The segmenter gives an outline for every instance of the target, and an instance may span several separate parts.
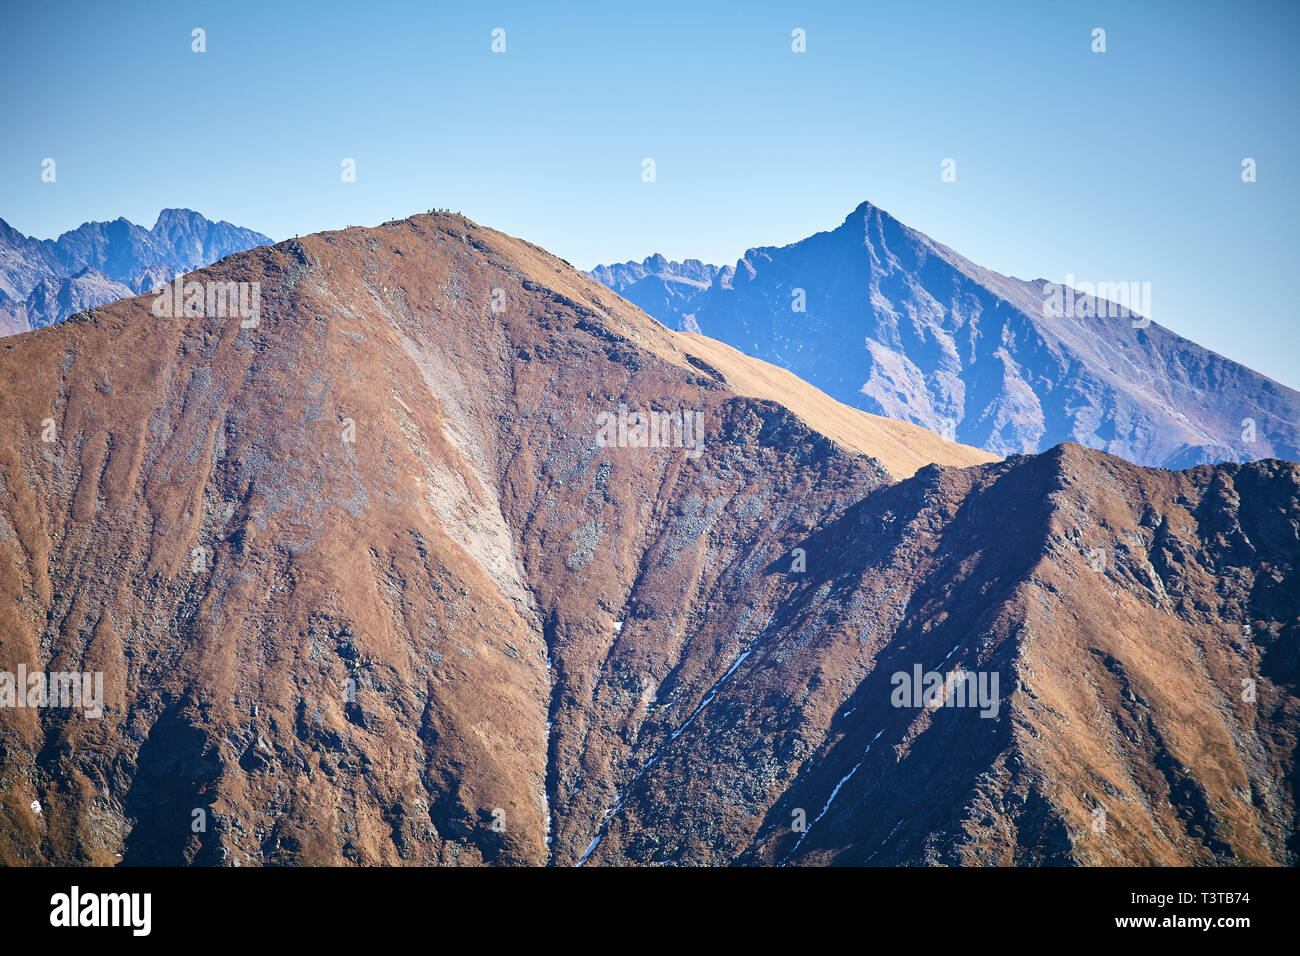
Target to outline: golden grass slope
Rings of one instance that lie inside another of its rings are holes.
[[[696,333],[675,332],[684,352],[704,360],[722,374],[731,390],[748,397],[763,398],[779,402],[801,417],[810,427],[849,449],[877,458],[896,479],[908,478],[926,464],[964,467],[996,461],[998,456],[974,447],[946,440],[935,432],[915,424],[874,415],[840,403],[788,371],[743,353],[727,344]]]

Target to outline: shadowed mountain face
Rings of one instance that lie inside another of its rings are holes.
[[[1300,467],[1275,461],[1158,472],[1073,444],[999,462],[904,424],[894,431],[716,343],[671,331],[543,250],[450,215],[431,215],[257,248],[187,277],[193,283],[261,283],[258,322],[205,314],[159,319],[148,296],[118,302],[0,346],[0,672],[101,672],[104,716],[56,708],[0,706],[0,861],[77,863],[698,864],[1296,862],[1297,590]],[[929,671],[951,682],[938,700],[900,686]]]
[[[865,202],[839,228],[782,248],[753,248],[732,268],[678,264],[653,256],[640,266],[598,267],[590,273],[671,327],[701,332],[791,371],[838,400],[870,412],[917,423],[998,455],[1038,451],[1071,440],[1144,464],[1170,467],[1267,457],[1300,459],[1300,394],[1144,319],[1120,313],[1103,298],[1053,299],[1043,280],[1024,282],[983,269]],[[700,279],[713,270],[708,286]]]
[[[0,219],[0,335],[14,334],[60,322],[76,312],[158,287],[178,274],[212,263],[228,255],[273,242],[268,236],[224,222],[213,222],[189,209],[164,209],[151,231],[120,218],[112,222],[88,222],[52,241],[24,236]]]

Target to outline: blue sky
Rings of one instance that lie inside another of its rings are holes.
[[[441,206],[539,244],[581,267],[651,254],[732,263],[750,246],[788,243],[834,226],[866,199],[984,266],[1026,278],[1151,282],[1154,320],[1294,387],[1300,386],[1300,312],[1292,286],[1300,270],[1300,62],[1300,3],[1068,3],[689,3],[547,4],[437,3],[101,3],[8,4],[0,19],[0,63],[5,89],[0,142],[0,217],[25,233],[50,238],[88,219],[128,218],[151,226],[161,207],[182,205],[280,238],[350,224],[368,225]],[[791,29],[806,30],[807,53],[791,52]],[[41,161],[56,159],[57,182],[41,182]],[[194,27],[206,30],[207,53],[191,52]],[[1257,161],[1257,182],[1240,180],[1245,156]],[[506,52],[491,52],[491,30],[506,30]],[[356,183],[341,182],[341,162],[356,159]],[[956,160],[956,182],[941,182],[943,159]],[[656,160],[656,182],[642,182],[642,159]],[[1106,29],[1106,53],[1090,50],[1096,27]]]

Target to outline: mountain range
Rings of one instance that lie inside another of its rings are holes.
[[[1151,297],[1138,292],[1115,302],[1101,293],[1120,295],[1119,285],[1097,282],[1073,295],[1064,283],[1010,278],[977,265],[869,203],[860,204],[839,227],[786,246],[751,248],[735,265],[721,268],[696,261],[672,262],[657,254],[639,263],[595,267],[590,274],[671,328],[703,333],[788,370],[842,402],[869,412],[916,423],[1000,456],[1041,451],[1070,440],[1142,464],[1173,468],[1223,461],[1247,461],[1265,457],[1300,459],[1300,393],[1193,343],[1144,316],[1121,311]]]
[[[120,218],[111,222],[87,222],[53,240],[39,240],[22,234],[0,219],[0,336],[15,334],[60,322],[79,311],[154,289],[174,276],[211,263],[230,254],[273,243],[268,236],[225,222],[213,222],[189,209],[163,209],[151,230]]]
[[[1300,464],[1272,459],[1157,470],[1075,442],[1003,458],[907,422],[854,409],[795,377],[829,340],[833,302],[893,318],[893,370],[879,351],[861,381],[912,388],[923,417],[966,409],[1075,355],[1082,330],[1048,339],[1010,285],[1001,297],[870,208],[798,254],[805,265],[776,279],[777,249],[743,260],[727,294],[775,306],[795,272],[809,291],[808,334],[789,371],[697,334],[673,330],[541,248],[447,213],[312,235],[231,255],[185,278],[204,285],[258,284],[261,315],[157,314],[152,296],[129,297],[0,344],[0,675],[39,671],[103,675],[103,716],[52,707],[0,707],[0,862],[11,864],[777,865],[1296,864],[1298,845]],[[1029,393],[989,414],[1006,441],[1033,420]],[[711,274],[699,326],[724,328],[720,272]],[[1113,388],[1120,385],[1079,364],[1059,388]],[[924,341],[943,380],[901,362]],[[1153,356],[1134,336],[1107,347]],[[922,290],[949,289],[925,315]]]

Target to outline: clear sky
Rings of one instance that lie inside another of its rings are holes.
[[[1300,386],[1300,310],[1294,289],[1300,270],[1300,2],[1062,2],[618,3],[28,2],[5,0],[0,18],[0,217],[24,233],[50,238],[89,219],[127,218],[150,226],[162,207],[181,205],[279,238],[346,225],[369,225],[441,206],[539,244],[582,268],[653,253],[729,264],[751,246],[784,244],[835,226],[867,199],[982,265],[1025,278],[1151,282],[1154,320],[1296,388]],[[1106,30],[1106,53],[1092,53],[1092,30]],[[806,30],[806,53],[790,50],[794,28]],[[1257,182],[1241,182],[1245,157],[1257,162]],[[206,30],[206,53],[191,52],[195,27]],[[505,53],[492,53],[492,29],[505,29]],[[356,182],[341,181],[343,159],[356,160]],[[956,182],[940,181],[945,158],[955,159]],[[56,182],[40,179],[46,157],[56,159]],[[655,159],[656,181],[642,180],[644,158]]]

